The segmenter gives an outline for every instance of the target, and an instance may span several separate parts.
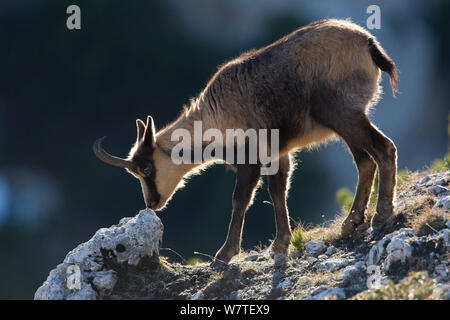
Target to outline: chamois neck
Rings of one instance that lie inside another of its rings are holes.
[[[191,101],[191,105],[189,109],[185,109],[181,115],[174,121],[168,125],[164,128],[157,132],[156,136],[156,140],[158,145],[166,154],[170,155],[173,147],[179,143],[179,141],[172,141],[172,134],[175,130],[180,129],[185,129],[189,131],[193,138],[194,125],[194,121],[202,121],[203,119],[201,109],[199,104],[198,99]]]

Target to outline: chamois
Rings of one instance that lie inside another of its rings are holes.
[[[174,164],[171,158],[171,152],[177,142],[172,141],[171,136],[175,129],[184,129],[192,133],[195,121],[202,121],[204,129],[214,128],[224,132],[228,128],[255,129],[279,129],[279,137],[278,170],[276,174],[268,176],[268,190],[274,207],[276,227],[276,235],[271,247],[273,253],[286,253],[290,244],[291,232],[286,201],[293,164],[292,156],[294,152],[340,137],[345,142],[353,156],[359,175],[355,198],[350,211],[342,225],[342,234],[349,237],[363,221],[377,166],[380,174],[378,202],[371,223],[373,230],[382,227],[386,220],[393,215],[393,204],[396,180],[396,148],[393,142],[370,122],[368,116],[368,109],[378,102],[381,93],[380,80],[380,69],[389,75],[393,96],[397,90],[397,68],[371,33],[348,20],[326,19],[309,24],[265,47],[247,52],[221,66],[209,81],[205,88],[190,104],[174,122],[156,132],[152,117],[148,116],[146,123],[137,118],[137,140],[126,159],[116,157],[109,154],[102,148],[102,138],[94,142],[94,151],[99,158],[108,164],[124,168],[140,181],[146,206],[155,210],[163,209],[176,190],[182,186],[186,177],[202,168],[206,163],[188,163]],[[261,164],[233,164],[236,169],[236,182],[232,200],[232,216],[226,240],[216,254],[212,265],[229,262],[231,258],[240,252],[242,231],[245,213],[261,180]]]

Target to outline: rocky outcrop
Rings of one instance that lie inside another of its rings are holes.
[[[450,171],[425,175],[421,174],[407,183],[398,196],[396,215],[382,230],[376,233],[366,230],[350,243],[342,240],[331,243],[324,238],[304,243],[304,252],[292,252],[288,257],[272,256],[268,250],[244,252],[223,269],[212,269],[207,262],[191,266],[159,259],[158,252],[163,227],[158,217],[151,211],[143,210],[135,218],[123,218],[118,225],[107,229],[100,229],[92,239],[71,251],[60,265],[50,273],[48,278],[35,294],[35,299],[190,299],[194,300],[211,299],[310,299],[387,298],[415,298],[450,299],[450,213],[447,205]]]
[[[40,300],[56,299],[79,300],[91,300],[108,296],[115,287],[121,270],[128,266],[136,266],[148,264],[152,260],[158,259],[159,249],[162,238],[163,226],[156,214],[149,210],[142,210],[138,215],[132,218],[123,218],[118,225],[98,230],[89,241],[78,246],[67,255],[63,262],[51,271],[46,281],[35,293],[35,299]]]

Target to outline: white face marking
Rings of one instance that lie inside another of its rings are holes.
[[[159,206],[158,210],[163,209],[176,191],[184,185],[183,176],[192,169],[193,165],[189,165],[183,164],[177,165],[172,162],[171,158],[158,148],[155,148],[153,155],[153,164],[156,172],[155,179],[155,185],[158,191],[160,197]]]

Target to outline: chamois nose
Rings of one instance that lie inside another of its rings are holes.
[[[157,207],[158,203],[158,201],[156,200],[152,201],[151,201],[150,205],[150,209],[155,209]]]

